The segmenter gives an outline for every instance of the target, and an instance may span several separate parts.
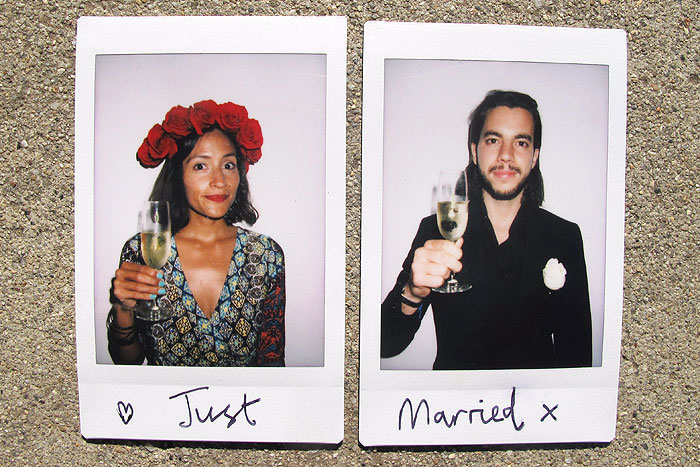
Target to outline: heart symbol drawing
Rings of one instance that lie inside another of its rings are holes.
[[[126,426],[129,422],[133,416],[134,412],[133,407],[130,402],[126,404],[120,400],[117,405],[118,410],[117,411],[122,421]]]

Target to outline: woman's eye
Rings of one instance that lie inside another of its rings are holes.
[[[228,170],[234,170],[237,168],[235,163],[231,162],[227,163],[223,166]]]
[[[193,165],[193,170],[203,170],[205,166],[201,163],[197,163]]]

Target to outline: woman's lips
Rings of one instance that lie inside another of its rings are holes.
[[[228,199],[228,195],[222,195],[209,195],[205,196],[208,200],[219,203],[222,202],[226,201]]]

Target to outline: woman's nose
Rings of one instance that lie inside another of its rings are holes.
[[[219,186],[224,184],[225,182],[223,171],[218,169],[212,171],[211,176],[210,183],[215,186]]]

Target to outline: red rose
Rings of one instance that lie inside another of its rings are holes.
[[[137,158],[143,167],[155,167],[159,165],[163,159],[172,157],[178,150],[176,142],[169,134],[165,132],[160,124],[157,124],[152,127],[144,141],[137,152]]]
[[[250,150],[243,148],[241,148],[241,152],[243,156],[250,164],[254,164],[259,161],[262,155],[261,151],[260,149],[256,149]]]
[[[242,148],[251,150],[256,149],[260,149],[263,143],[263,138],[259,122],[255,119],[248,119],[237,134],[236,137],[238,142]]]
[[[186,108],[178,105],[172,108],[166,115],[162,125],[163,129],[175,138],[187,136],[192,130],[192,126],[189,119],[189,110]]]
[[[217,121],[222,130],[232,133],[235,133],[244,125],[248,118],[248,113],[246,107],[229,102],[219,105],[218,112]]]
[[[155,161],[151,159],[148,153],[148,142],[146,138],[143,141],[143,142],[137,151],[137,159],[143,168],[150,168],[155,167],[160,164],[160,159],[159,161]]]
[[[203,131],[207,129],[216,122],[218,115],[218,105],[212,100],[205,100],[192,105],[189,110],[189,119],[198,135],[202,135]]]

